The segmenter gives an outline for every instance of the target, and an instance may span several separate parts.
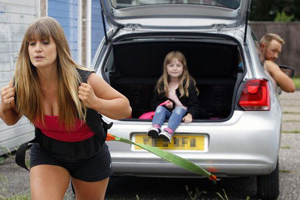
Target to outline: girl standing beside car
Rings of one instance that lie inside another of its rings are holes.
[[[154,111],[155,108],[155,113],[152,121],[152,125],[148,131],[148,135],[153,138],[157,138],[160,137],[167,141],[171,142],[174,132],[181,122],[190,123],[198,114],[199,105],[198,101],[198,97],[199,92],[196,86],[196,82],[190,75],[188,71],[187,64],[185,57],[181,52],[177,51],[172,51],[166,55],[165,60],[164,58],[163,73],[156,85],[153,100],[152,98],[151,106]],[[161,127],[167,117],[168,119],[168,126],[161,131]]]

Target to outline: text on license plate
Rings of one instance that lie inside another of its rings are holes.
[[[174,135],[172,140],[171,143],[164,141],[161,139],[153,139],[146,135],[139,134],[135,134],[133,138],[133,141],[137,143],[150,145],[161,149],[170,150],[188,150],[201,151],[205,151],[207,147],[207,137],[204,135]],[[135,145],[134,144],[134,149],[137,150],[141,150],[141,148]]]

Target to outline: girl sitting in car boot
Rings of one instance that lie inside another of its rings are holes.
[[[177,51],[172,51],[166,55],[164,62],[163,75],[159,79],[156,85],[153,100],[152,98],[151,106],[154,111],[155,108],[155,114],[152,121],[152,125],[148,131],[148,135],[153,138],[162,138],[167,141],[171,142],[174,132],[181,122],[190,123],[195,118],[198,113],[199,106],[197,97],[199,93],[198,89],[196,87],[196,82],[189,74],[185,57],[181,52]],[[168,119],[168,126],[161,131],[161,127],[167,117]]]

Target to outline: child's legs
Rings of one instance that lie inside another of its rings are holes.
[[[152,121],[152,124],[157,124],[161,126],[164,122],[166,118],[167,116],[167,118],[170,117],[171,113],[169,110],[168,110],[163,106],[158,106],[156,109],[155,114]]]
[[[169,119],[168,124],[168,128],[172,129],[174,132],[175,130],[179,125],[181,123],[182,119],[186,112],[186,109],[185,109],[181,107],[176,107],[173,111],[170,118]]]

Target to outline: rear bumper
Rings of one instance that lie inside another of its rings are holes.
[[[269,174],[275,169],[277,162],[280,143],[281,119],[270,112],[248,112],[247,114],[243,112],[235,112],[234,116],[229,121],[212,123],[194,123],[186,125],[182,123],[175,132],[191,133],[195,134],[197,133],[206,134],[208,138],[208,144],[207,151],[200,152],[190,151],[169,151],[176,154],[191,161],[197,165],[206,169],[216,174],[220,177],[228,177],[262,175]],[[130,145],[117,142],[108,142],[112,158],[113,171],[117,175],[149,176],[156,177],[195,177],[197,175],[173,165],[146,151],[133,151]],[[131,138],[133,132],[145,133],[151,123],[149,122],[124,122],[120,123],[116,122],[113,127],[109,132],[120,137]]]
[[[123,162],[113,162],[113,167],[114,175],[127,175],[132,176],[155,177],[201,177],[201,176],[180,168],[169,163],[141,163],[135,164]],[[275,169],[276,165],[270,164],[253,164],[239,162],[226,164],[224,162],[213,164],[207,163],[197,164],[195,161],[194,163],[200,166],[214,174],[215,174],[219,177],[240,177],[255,176],[260,175],[269,174]]]

